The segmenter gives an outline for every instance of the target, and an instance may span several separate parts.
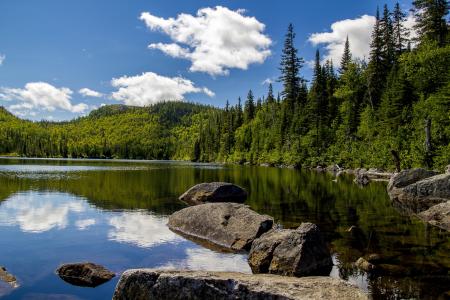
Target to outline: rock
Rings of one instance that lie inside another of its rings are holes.
[[[1,266],[0,267],[0,281],[2,281],[8,284],[10,287],[15,288],[19,287],[16,277],[9,273],[5,267]]]
[[[435,226],[439,227],[448,231],[450,231],[450,201],[446,201],[448,202],[441,203],[433,206],[427,210],[420,213],[418,215],[419,218]]]
[[[395,206],[404,213],[415,215],[421,219],[433,225],[444,229],[450,231],[450,173],[436,175],[436,171],[429,171],[422,169],[415,169],[411,170],[406,170],[399,173],[392,177],[388,186],[388,193]]]
[[[358,185],[365,186],[369,184],[371,180],[370,180],[369,176],[365,173],[357,173],[355,177],[354,182],[358,184]]]
[[[290,229],[283,229],[273,230],[264,234],[259,238],[254,241],[249,254],[248,261],[253,273],[265,273],[292,276],[328,275],[331,270],[333,263],[328,249],[317,226],[310,223],[302,223],[301,226],[294,230]]]
[[[432,206],[450,200],[450,174],[445,174],[430,176],[426,176],[435,173],[435,172],[416,169],[416,174],[420,174],[423,176],[418,176],[417,178],[422,178],[412,183],[411,180],[405,181],[401,181],[400,173],[392,178],[388,186],[388,192],[391,199],[414,213],[420,212],[428,209]]]
[[[114,292],[113,300],[144,299],[198,300],[203,299],[228,300],[241,299],[254,300],[258,299],[262,300],[281,299],[285,300],[306,299],[368,299],[367,295],[356,287],[340,279],[328,277],[308,277],[300,278],[271,275],[254,275],[237,273],[194,271],[172,271],[148,269],[128,270],[122,276]]]
[[[445,169],[445,173],[448,174],[450,174],[450,165],[447,165]]]
[[[403,188],[411,184],[424,179],[437,175],[437,173],[433,171],[429,171],[421,168],[414,169],[404,170],[394,175],[389,182],[388,187],[388,191],[392,191],[396,189]]]
[[[73,264],[65,264],[59,267],[56,271],[60,278],[69,283],[76,286],[95,287],[100,285],[112,279],[116,275],[105,268],[105,267],[91,263],[75,263]]]
[[[373,264],[368,261],[362,257],[361,257],[355,262],[355,266],[360,269],[367,272],[371,272],[375,270],[376,270],[377,267]]]
[[[382,262],[383,261],[383,257],[379,254],[375,253],[374,253],[367,255],[365,258],[369,263],[374,264],[378,264]]]
[[[261,215],[252,210],[247,205],[232,203],[209,203],[205,204],[189,207],[176,212],[169,217],[168,225],[170,229],[180,233],[202,239],[223,247],[234,250],[246,250],[250,249],[253,240],[257,238],[272,228],[273,224],[273,218],[265,215]]]
[[[247,192],[239,186],[230,183],[218,182],[214,182],[210,183],[204,183],[198,184],[192,187],[182,195],[178,198],[181,200],[191,205],[195,205],[202,204],[208,202],[236,202],[241,203],[245,201],[247,197]]]

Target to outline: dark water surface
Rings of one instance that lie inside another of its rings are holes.
[[[204,248],[168,230],[166,226],[168,215],[185,206],[176,198],[194,184],[202,182],[225,181],[239,184],[249,191],[248,204],[256,211],[271,215],[286,228],[295,227],[306,221],[318,224],[325,234],[333,254],[335,265],[330,276],[342,278],[358,285],[377,299],[447,299],[450,295],[450,235],[446,232],[427,225],[412,217],[403,216],[393,208],[386,193],[385,183],[373,183],[363,190],[353,184],[350,178],[341,178],[335,183],[330,175],[275,168],[228,166],[174,162],[0,159],[0,266],[4,266],[19,279],[20,288],[12,290],[0,282],[0,297],[7,299],[110,299],[120,274],[126,269],[139,267],[250,272],[245,255],[215,252]],[[61,263],[90,261],[101,264],[118,274],[115,279],[94,289],[71,286],[58,278],[54,271]],[[359,257],[371,253],[378,253],[394,267],[396,275],[369,275],[356,269],[353,264]],[[347,231],[352,224],[358,226],[363,233],[356,239]]]

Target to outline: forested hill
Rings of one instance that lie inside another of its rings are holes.
[[[45,122],[35,123],[18,119],[4,110],[0,110],[0,153],[44,157],[90,157],[152,159],[179,159],[183,160],[262,163],[308,166],[327,165],[336,163],[344,167],[376,167],[390,169],[408,168],[418,166],[441,169],[450,163],[450,42],[448,14],[449,5],[447,0],[414,0],[413,5],[417,23],[416,28],[417,36],[413,37],[405,26],[406,14],[398,3],[392,8],[385,6],[381,12],[377,11],[368,61],[355,60],[350,50],[351,40],[347,40],[342,58],[337,67],[330,61],[323,62],[318,50],[312,79],[308,84],[301,74],[304,62],[295,46],[295,34],[293,26],[289,24],[280,63],[282,89],[276,97],[270,84],[266,97],[255,100],[251,89],[243,103],[239,100],[233,107],[228,104],[222,109],[180,102],[167,102],[144,108],[117,105],[103,107],[82,118],[69,122],[57,123]]]
[[[184,145],[180,142],[180,138],[193,124],[193,120],[198,119],[200,115],[214,112],[218,109],[207,106],[181,102],[166,102],[143,108],[120,105],[113,105],[105,106],[93,111],[87,116],[67,122],[33,122],[19,119],[11,114],[4,108],[0,106],[0,154],[32,157],[113,158],[148,159],[190,159],[192,145]]]

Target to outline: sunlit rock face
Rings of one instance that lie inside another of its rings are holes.
[[[126,243],[133,244],[141,247],[148,248],[165,243],[174,243],[181,242],[183,239],[168,229],[167,225],[167,218],[163,217],[159,217],[140,211],[137,212],[124,212],[117,216],[114,216],[108,221],[112,228],[108,233],[109,240]]]
[[[78,214],[86,211],[89,206],[86,201],[80,201],[80,199],[75,197],[71,197],[66,194],[54,193],[44,193],[28,192],[13,195],[0,205],[0,226],[19,226],[22,232],[36,233],[40,233],[55,229],[63,229],[67,227],[69,223],[69,214]]]

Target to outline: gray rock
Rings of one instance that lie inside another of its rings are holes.
[[[114,292],[113,300],[149,299],[172,300],[199,300],[204,299],[227,300],[243,299],[252,300],[267,300],[323,299],[344,299],[348,300],[359,299],[368,299],[367,295],[356,287],[340,279],[328,277],[308,277],[300,278],[271,275],[253,275],[237,273],[194,271],[169,271],[149,269],[142,269],[138,270],[128,270],[122,276]]]
[[[178,198],[181,200],[191,205],[195,205],[202,204],[208,202],[236,202],[241,203],[245,201],[247,197],[247,192],[239,186],[230,183],[220,182],[214,182],[210,183],[204,183],[198,184],[192,187],[182,195]]]
[[[306,223],[302,223],[300,227],[294,230],[282,229],[273,230],[263,235],[254,241],[250,251],[248,261],[253,273],[265,273],[292,276],[328,275],[333,264],[329,251],[316,224]]]
[[[369,184],[371,180],[367,174],[366,173],[358,172],[355,177],[354,182],[358,184],[358,185],[365,186]]]
[[[419,218],[435,226],[439,227],[448,231],[450,231],[450,201],[446,201],[448,202],[441,203],[433,206],[427,210],[420,213],[418,215]]]
[[[396,189],[403,188],[411,184],[416,182],[433,176],[438,175],[438,173],[420,168],[415,168],[417,169],[412,169],[404,170],[392,176],[389,182],[388,187],[388,192]]]
[[[86,262],[88,263],[81,263],[65,264],[59,267],[56,271],[60,278],[69,283],[76,286],[95,287],[100,285],[112,279],[116,275],[104,267],[99,265]]]
[[[185,235],[195,237],[232,250],[248,250],[254,240],[272,228],[273,224],[273,218],[265,215],[261,215],[252,210],[247,205],[232,203],[209,203],[186,208],[176,212],[169,217],[168,225],[170,229]]]
[[[399,210],[408,214],[413,214],[417,216],[421,219],[435,226],[448,230],[450,230],[450,173],[436,175],[436,172],[422,169],[414,169],[412,170],[406,170],[399,173],[392,177],[388,186],[388,192],[391,199]]]
[[[445,169],[445,173],[450,174],[450,165],[447,165]]]

